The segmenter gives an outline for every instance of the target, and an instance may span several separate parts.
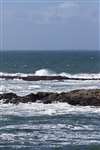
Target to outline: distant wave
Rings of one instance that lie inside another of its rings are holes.
[[[36,76],[57,76],[68,77],[69,79],[73,78],[77,79],[75,78],[82,79],[100,79],[100,73],[82,73],[72,74],[64,72],[58,73],[55,72],[49,69],[40,69],[38,70],[37,70],[33,73],[29,74],[31,73],[8,73],[0,72],[0,77],[4,76],[8,76],[17,77],[15,76],[21,77]]]
[[[35,71],[34,75],[37,76],[58,76],[60,74],[58,74],[53,71],[49,69],[41,69],[36,71]]]
[[[9,73],[5,72],[7,73],[3,72],[0,72],[0,77],[3,76],[12,76],[12,77],[16,76],[23,77],[32,76],[34,74],[24,73]]]
[[[41,69],[36,71],[35,71],[34,75],[39,76],[59,76],[71,78],[82,78],[87,79],[98,78],[96,79],[100,78],[100,73],[84,73],[72,74],[64,72],[60,73],[57,73],[51,70],[47,69]]]

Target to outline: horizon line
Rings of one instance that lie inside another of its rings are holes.
[[[100,51],[99,49],[51,49],[45,50],[47,49],[40,49],[42,50],[38,49],[14,49],[16,50],[12,49],[8,49],[2,50],[0,48],[0,51],[4,52],[5,50],[5,52],[8,51]]]

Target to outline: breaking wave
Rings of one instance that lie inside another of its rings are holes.
[[[37,70],[33,73],[6,73],[0,72],[0,77],[5,76],[14,76],[12,77],[16,76],[20,77],[35,76],[57,76],[68,77],[69,79],[72,78],[77,78],[82,79],[80,78],[87,79],[100,79],[100,73],[82,73],[72,74],[64,72],[58,73],[55,72],[49,69],[41,69]]]

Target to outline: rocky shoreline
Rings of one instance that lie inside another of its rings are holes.
[[[48,80],[59,80],[57,81],[64,80],[100,80],[100,78],[81,78],[83,77],[79,78],[75,77],[77,78],[73,77],[69,77],[61,76],[33,76],[35,75],[31,76],[19,76],[15,75],[17,76],[9,75],[0,75],[1,80],[2,79],[9,80],[17,79],[21,79],[25,81],[36,81],[45,80],[43,81]]]
[[[1,101],[5,104],[11,103],[14,104],[33,102],[32,103],[38,102],[41,103],[48,104],[56,102],[63,102],[73,105],[88,106],[88,105],[91,106],[100,106],[100,89],[92,89],[88,90],[82,89],[80,90],[75,90],[70,92],[66,92],[65,94],[65,92],[61,93],[39,92],[35,94],[33,93],[30,94],[25,96],[19,96],[14,93],[6,93],[0,94],[0,101]]]

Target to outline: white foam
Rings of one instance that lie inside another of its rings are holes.
[[[52,71],[48,69],[42,69],[35,71],[34,75],[37,76],[56,76],[57,74]]]
[[[100,116],[100,107],[81,106],[73,106],[66,103],[56,103],[50,104],[34,103],[29,103],[25,104],[21,103],[17,105],[9,104],[0,104],[0,116],[3,117],[3,115],[21,116],[42,116],[47,115],[52,116],[66,114],[83,114],[87,116],[92,115],[93,115],[93,113]]]
[[[34,74],[30,74],[26,73],[28,74],[24,73],[8,73],[0,72],[0,76],[10,76],[14,77],[15,76],[21,77],[25,77],[33,75]]]
[[[10,89],[6,88],[8,87],[4,85],[0,85],[0,94],[4,93],[11,92]]]
[[[25,143],[33,145],[39,145],[41,150],[41,144],[42,142],[42,146],[48,146],[48,144],[51,148],[53,145],[75,145],[87,145],[97,143],[95,144],[100,144],[100,137],[99,122],[98,118],[100,118],[100,107],[92,107],[88,106],[84,107],[80,106],[72,106],[66,103],[45,104],[35,103],[34,104],[30,103],[26,104],[21,104],[21,103],[17,105],[9,104],[0,104],[0,117],[4,122],[5,117],[8,120],[5,120],[5,123],[0,126],[0,133],[1,131],[0,137],[0,141],[5,148],[5,143],[9,143],[9,145],[12,145],[12,143],[17,143],[22,146],[25,145],[26,147]],[[71,119],[73,119],[75,114],[75,117],[79,115],[81,117],[82,114],[82,120],[78,120],[78,118],[72,121]],[[25,120],[19,117],[23,117],[27,118]],[[86,121],[83,119],[87,119],[87,123],[83,121]],[[23,123],[21,123],[20,119],[22,119]],[[14,120],[17,118],[17,119],[16,123]],[[63,115],[65,115],[63,119],[62,120]],[[91,119],[89,123],[89,118],[91,118]],[[59,115],[59,117],[55,116]],[[48,115],[49,117],[46,116]],[[35,117],[35,122],[34,120]],[[40,119],[41,121],[38,120]]]
[[[35,71],[35,74],[33,75],[40,76],[61,76],[71,78],[80,78],[78,79],[82,78],[87,79],[91,79],[95,78],[96,79],[100,78],[100,73],[85,73],[71,74],[65,72],[59,73],[57,73],[51,70],[47,69],[42,69]]]
[[[34,76],[61,76],[71,78],[77,78],[81,79],[79,78],[88,79],[100,79],[100,73],[84,73],[72,74],[64,72],[58,73],[55,72],[49,69],[47,69],[43,68],[43,69],[36,70],[35,73],[31,74],[27,73],[28,74],[24,73],[6,73],[0,72],[0,76],[17,76],[21,77]]]
[[[31,81],[17,80],[0,80],[0,93],[4,93],[11,92],[16,93],[18,95],[23,96],[21,95],[26,95],[31,93],[44,92],[59,92],[57,93],[63,92],[67,92],[78,89],[100,89],[100,84],[99,80],[90,80],[86,81],[78,80],[73,80],[57,81],[33,81],[29,82]]]
[[[98,79],[99,78],[100,80],[100,73],[82,73],[74,74],[70,74],[63,72],[64,73],[60,73],[59,75],[64,76],[70,78],[77,78],[82,79],[80,78],[85,79]]]

